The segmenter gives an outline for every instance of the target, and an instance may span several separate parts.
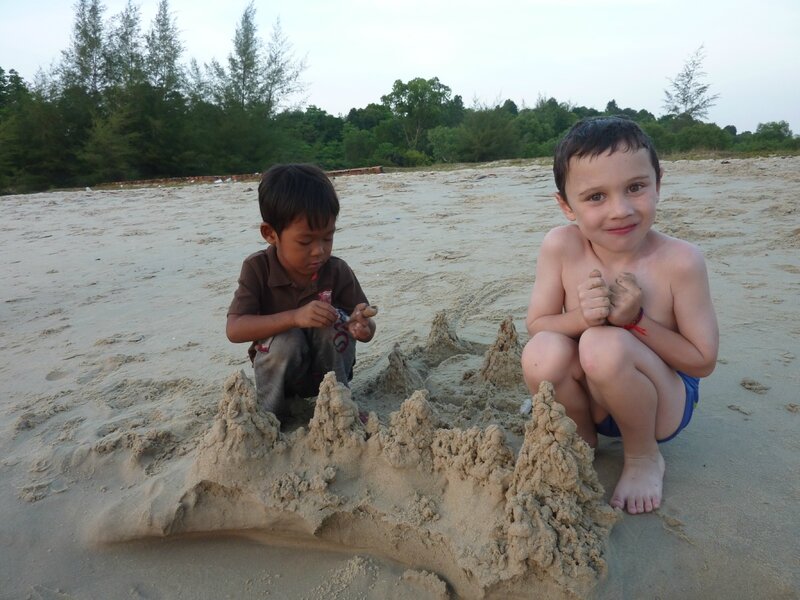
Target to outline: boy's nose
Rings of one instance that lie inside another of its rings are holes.
[[[626,217],[633,213],[632,205],[624,195],[618,195],[613,199],[612,206],[612,215],[615,217]]]

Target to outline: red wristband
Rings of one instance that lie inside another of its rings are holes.
[[[636,317],[633,321],[627,324],[622,326],[623,329],[636,331],[642,335],[647,335],[646,330],[642,327],[639,326],[639,324],[642,319],[644,315],[643,307],[640,307],[640,311]]]

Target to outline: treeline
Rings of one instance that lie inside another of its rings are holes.
[[[602,111],[542,97],[532,107],[518,106],[510,100],[492,105],[465,107],[462,98],[436,78],[399,81],[377,102],[350,110],[346,116],[335,116],[314,105],[302,108],[290,104],[302,91],[303,60],[297,60],[277,20],[266,43],[258,37],[253,4],[246,8],[234,32],[233,50],[225,63],[198,64],[194,59],[184,68],[177,24],[169,11],[168,0],[160,0],[156,17],[144,33],[138,7],[130,1],[123,11],[105,22],[100,0],[78,0],[71,44],[52,73],[39,73],[34,83],[25,82],[14,69],[0,69],[0,194],[136,179],[259,172],[277,161],[315,162],[328,170],[373,165],[408,167],[447,162],[476,162],[500,159],[551,156],[557,139],[579,118],[596,115],[625,115],[637,121],[654,139],[661,154],[706,150],[734,153],[796,152],[800,145],[785,121],[759,124],[755,132],[737,132],[735,127],[703,122],[688,112],[674,112],[658,117],[646,111],[619,107],[612,99]]]

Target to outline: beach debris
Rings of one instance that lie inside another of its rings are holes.
[[[529,398],[524,399],[520,406],[519,412],[523,415],[526,415],[530,413],[532,409],[532,400],[529,396]]]

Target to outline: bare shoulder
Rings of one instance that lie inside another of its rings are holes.
[[[583,246],[585,239],[576,225],[562,225],[552,229],[546,234],[542,244],[542,250],[547,250],[561,253],[572,250],[580,250]]]
[[[670,270],[677,275],[682,276],[692,275],[692,273],[705,274],[706,271],[705,260],[702,250],[697,246],[687,241],[669,236],[661,233],[653,232],[656,237],[659,259],[669,266]]]

